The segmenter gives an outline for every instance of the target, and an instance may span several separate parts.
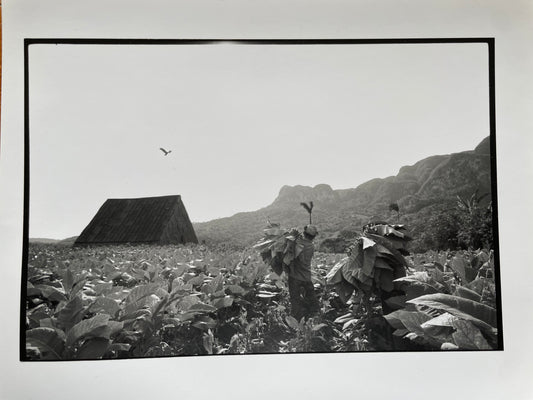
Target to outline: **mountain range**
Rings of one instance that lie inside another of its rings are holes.
[[[482,194],[491,192],[491,166],[490,140],[487,136],[475,149],[452,154],[431,156],[419,161],[413,165],[401,167],[396,176],[372,179],[352,189],[333,190],[328,184],[320,184],[313,187],[305,186],[283,186],[274,201],[269,205],[256,211],[238,213],[230,217],[222,218],[206,222],[193,224],[199,240],[209,244],[225,243],[229,245],[240,247],[247,246],[260,238],[263,230],[269,221],[279,223],[284,227],[301,227],[308,219],[308,213],[299,203],[312,201],[314,205],[312,217],[320,232],[319,239],[323,240],[341,235],[347,232],[357,232],[365,224],[373,220],[382,220],[409,225],[418,226],[432,213],[456,202],[457,196],[468,197],[475,192]],[[399,212],[391,208],[390,204],[397,204]]]

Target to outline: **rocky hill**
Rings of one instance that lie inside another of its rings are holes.
[[[302,226],[308,218],[307,212],[300,206],[300,202],[314,201],[313,220],[321,232],[320,239],[342,235],[359,230],[362,225],[373,219],[382,219],[395,222],[400,218],[399,222],[418,226],[437,207],[454,203],[457,195],[465,197],[470,196],[476,189],[480,193],[491,193],[490,172],[490,144],[488,136],[474,150],[446,155],[437,155],[426,158],[413,165],[401,167],[397,176],[373,179],[352,189],[334,190],[327,184],[321,184],[314,187],[302,186],[283,186],[273,203],[256,211],[236,214],[230,217],[194,224],[198,239],[207,243],[225,243],[237,246],[248,245],[261,237],[262,231],[268,220],[281,223],[285,227]],[[390,203],[397,203],[400,210],[400,216],[389,208]]]

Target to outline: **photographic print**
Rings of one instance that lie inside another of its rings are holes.
[[[476,351],[503,350],[498,241],[494,105],[494,39],[183,40],[27,39],[25,43],[25,205],[20,354],[21,360],[81,360],[210,355],[363,352]]]

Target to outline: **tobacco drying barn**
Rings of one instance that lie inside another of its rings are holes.
[[[94,217],[74,243],[78,245],[131,243],[162,244],[199,243],[180,195],[166,196],[129,199],[109,199],[103,204]]]

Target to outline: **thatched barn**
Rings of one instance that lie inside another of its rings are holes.
[[[166,196],[129,199],[109,199],[103,204],[94,217],[75,242],[76,245],[132,243],[161,244],[199,243],[183,203],[179,195]]]

